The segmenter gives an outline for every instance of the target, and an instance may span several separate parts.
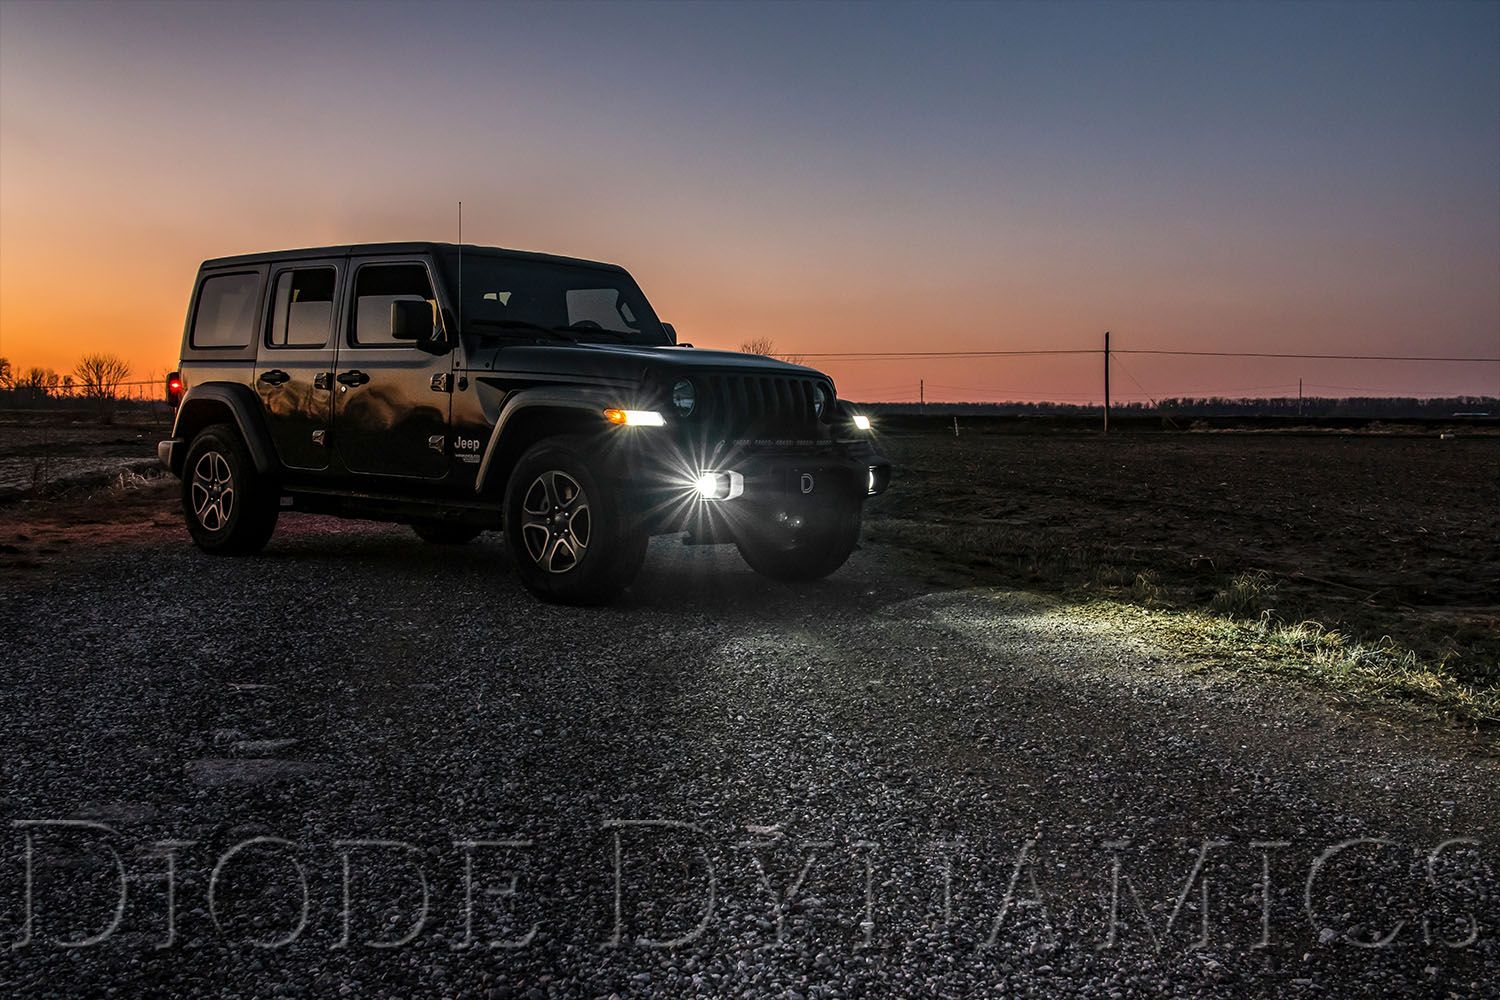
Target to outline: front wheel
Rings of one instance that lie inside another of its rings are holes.
[[[605,461],[585,438],[561,438],[541,442],[531,447],[518,461],[508,484],[505,505],[505,538],[518,575],[525,586],[544,601],[578,605],[602,604],[614,598],[634,580],[644,559],[648,536],[626,507],[606,471]]]
[[[800,582],[816,580],[830,575],[842,566],[857,546],[861,528],[861,508],[858,502],[849,502],[827,510],[799,517],[785,517],[768,524],[752,526],[743,531],[735,541],[743,559],[755,571],[770,578],[786,582]]]
[[[215,424],[204,429],[192,441],[182,470],[182,504],[189,533],[199,548],[208,553],[237,555],[257,552],[268,542],[275,528],[279,507],[279,491],[273,481],[258,472],[235,427],[228,424]]]

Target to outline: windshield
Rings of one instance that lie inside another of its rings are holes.
[[[534,336],[538,328],[560,331],[581,340],[593,339],[661,346],[670,342],[642,292],[629,275],[620,271],[554,262],[520,260],[466,253],[462,262],[462,326],[467,333],[496,336]]]

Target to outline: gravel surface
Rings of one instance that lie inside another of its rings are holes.
[[[867,546],[831,581],[793,589],[756,578],[731,551],[655,541],[644,576],[619,605],[596,611],[539,606],[514,583],[495,535],[460,549],[425,546],[403,528],[289,517],[263,556],[235,561],[199,555],[168,516],[166,485],[119,504],[117,522],[2,571],[0,915],[0,988],[20,995],[641,996],[1495,996],[1500,974],[1500,895],[1494,857],[1500,790],[1493,733],[1457,733],[1405,709],[1344,703],[1279,684],[1191,671],[1154,640],[1147,612],[1084,610],[1027,594],[925,585],[888,550]],[[0,521],[5,538],[39,546],[53,527],[17,521]]]

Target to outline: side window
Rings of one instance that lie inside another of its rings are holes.
[[[426,301],[433,309],[436,320],[436,301],[426,267],[419,263],[364,265],[357,271],[353,328],[353,342],[358,345],[389,345],[412,346],[409,341],[397,341],[390,337],[391,304],[399,300]]]
[[[201,285],[190,338],[191,345],[196,348],[244,348],[253,343],[256,307],[260,288],[260,274],[249,272],[213,276],[207,279]]]
[[[276,281],[267,343],[272,347],[313,348],[326,346],[332,324],[336,271],[332,268],[310,268],[281,272]]]
[[[627,303],[621,300],[620,292],[613,288],[588,289],[567,289],[566,301],[569,324],[594,323],[607,330],[629,332],[637,329],[637,322]]]

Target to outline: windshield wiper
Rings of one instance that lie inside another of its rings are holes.
[[[569,325],[553,328],[561,332],[572,334],[595,335],[602,335],[614,337],[623,342],[631,342],[629,336],[625,332],[596,326],[585,326],[577,324],[569,324]]]
[[[509,319],[499,320],[480,318],[467,320],[469,325],[493,327],[506,330],[528,331],[542,334],[556,339],[577,343],[577,338],[569,334],[565,328],[554,327],[523,320],[513,320]]]
[[[551,326],[525,320],[476,318],[468,321],[469,325],[475,325],[540,333],[554,338],[578,343],[580,336],[602,335],[615,338],[622,342],[633,342],[626,333],[597,326],[574,324],[563,326]]]

